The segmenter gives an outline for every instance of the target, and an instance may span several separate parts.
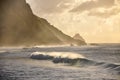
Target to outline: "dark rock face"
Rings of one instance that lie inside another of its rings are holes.
[[[53,26],[48,23],[45,19],[41,18],[38,17],[33,14],[31,9],[29,5],[27,4],[25,0],[1,0],[0,3],[0,46],[20,46],[25,45],[25,46],[42,45],[48,45],[65,44],[69,44],[73,43],[79,45],[85,44],[85,42],[79,40],[75,40],[69,36],[66,35]]]
[[[1,38],[0,40],[1,40],[0,44],[4,45],[19,44],[29,42],[31,42],[31,40],[34,40],[32,39],[30,40],[30,37],[33,38],[34,35],[35,37],[35,34],[34,34],[37,29],[37,24],[35,23],[35,19],[34,15],[33,15],[31,10],[28,4],[26,4],[25,0],[2,0],[2,3],[0,3],[0,24],[1,22],[0,27]]]

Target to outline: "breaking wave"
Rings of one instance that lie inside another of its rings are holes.
[[[77,66],[84,67],[95,66],[99,66],[109,69],[113,69],[117,71],[119,71],[120,74],[120,65],[109,63],[103,62],[99,62],[92,60],[87,59],[86,57],[82,55],[77,53],[65,52],[33,52],[30,57],[33,59],[44,60],[50,60],[54,63],[56,64],[59,63],[64,63],[71,66]]]
[[[67,58],[72,59],[81,58],[79,59],[84,58],[86,58],[84,56],[76,53],[66,52],[34,52],[31,54],[31,58],[36,59],[41,59],[39,60],[46,59],[44,60],[48,59],[49,61],[49,59],[62,58]]]

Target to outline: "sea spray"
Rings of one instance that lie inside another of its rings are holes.
[[[34,52],[31,54],[31,58],[33,59],[44,60],[50,60],[54,63],[56,64],[60,63],[64,63],[74,66],[78,65],[76,66],[85,66],[98,64],[96,62],[88,59],[82,55],[77,53],[67,52]]]
[[[47,57],[55,58],[65,58],[74,59],[81,58],[85,58],[83,55],[75,53],[67,52],[34,52],[31,54],[31,58],[37,59],[41,59],[42,58],[43,60],[43,56],[46,60]],[[48,58],[48,59],[49,59],[50,58]]]
[[[34,52],[29,56],[33,59],[44,60],[50,60],[54,63],[56,64],[60,63],[64,63],[69,65],[72,66],[88,67],[91,66],[100,66],[106,68],[117,70],[118,70],[119,73],[120,70],[119,69],[120,65],[113,64],[104,62],[99,62],[92,60],[89,59],[82,55],[77,53],[67,52]]]

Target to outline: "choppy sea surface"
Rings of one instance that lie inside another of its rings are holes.
[[[22,48],[0,48],[0,80],[120,80],[120,44],[98,44],[94,45],[78,46],[73,46],[49,47],[40,47]],[[31,54],[35,52],[44,53],[53,53],[53,51],[56,55],[60,53],[64,54],[65,53],[69,54],[69,53],[73,55],[74,53],[77,54],[84,56],[84,59],[77,59],[79,58],[73,59],[67,59],[67,63],[65,58],[63,59],[57,59],[57,63],[55,62],[56,58],[54,59],[39,59],[39,56],[34,58],[31,58]]]

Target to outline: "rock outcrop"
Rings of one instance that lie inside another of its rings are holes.
[[[85,40],[81,37],[79,33],[76,34],[72,37],[77,40],[84,41],[85,43]]]

